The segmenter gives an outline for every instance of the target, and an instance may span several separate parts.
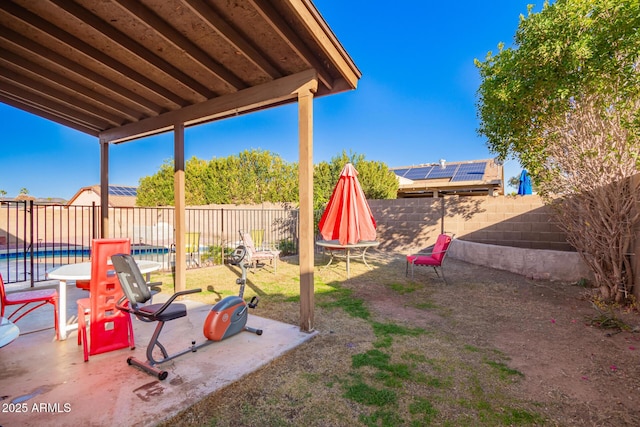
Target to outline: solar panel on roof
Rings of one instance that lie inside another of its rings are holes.
[[[406,168],[402,169],[396,169],[392,171],[398,176],[403,177],[406,172],[410,170],[409,168]]]
[[[425,179],[425,178],[429,172],[433,169],[433,165],[428,167],[418,167],[410,169],[404,176],[404,178],[406,178],[414,180],[418,180]]]
[[[109,194],[111,195],[122,196],[133,196],[133,197],[137,196],[137,188],[135,187],[113,186],[109,186]]]
[[[485,161],[481,163],[477,163],[461,164],[453,177],[451,181],[469,181],[482,180],[484,176],[485,170],[487,164]]]
[[[450,178],[453,176],[456,169],[458,165],[446,165],[445,168],[438,167],[434,167],[431,171],[427,176],[427,179]]]
[[[119,186],[109,186],[109,194],[112,195],[121,195],[121,187]]]

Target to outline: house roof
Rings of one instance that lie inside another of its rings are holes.
[[[430,197],[440,195],[478,195],[495,194],[502,191],[503,181],[503,166],[498,164],[492,159],[452,162],[445,162],[407,166],[389,169],[397,175],[399,183],[398,197]]]
[[[0,101],[110,142],[130,139],[166,130],[179,121],[187,126],[296,101],[291,88],[315,75],[318,80],[317,96],[353,89],[362,75],[310,0],[242,0],[209,2],[193,0],[35,0],[0,1]]]
[[[109,196],[108,198],[110,207],[136,207],[137,187],[118,185],[109,185]],[[68,206],[73,205],[76,200],[82,195],[87,192],[93,192],[99,200],[101,193],[100,185],[94,185],[81,188],[74,195],[66,204]]]

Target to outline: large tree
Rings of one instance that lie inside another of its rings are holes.
[[[569,239],[592,269],[604,298],[620,301],[628,296],[634,284],[628,254],[633,228],[637,222],[638,187],[629,177],[638,173],[640,122],[639,106],[640,92],[640,3],[636,0],[558,0],[552,4],[545,2],[541,11],[536,14],[530,6],[527,17],[521,17],[513,46],[506,48],[501,43],[497,55],[489,52],[484,62],[476,61],[482,80],[478,93],[479,133],[487,137],[489,148],[503,158],[514,156],[530,171],[543,198],[556,209],[560,226],[566,230]]]

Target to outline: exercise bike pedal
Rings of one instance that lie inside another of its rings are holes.
[[[259,302],[259,298],[257,296],[253,296],[248,304],[247,304],[249,308],[254,309],[256,308]]]

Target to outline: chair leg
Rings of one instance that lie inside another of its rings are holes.
[[[82,305],[78,305],[78,345],[83,345],[83,354],[84,360],[86,363],[89,359],[87,331],[86,319],[87,311]]]
[[[10,315],[9,314],[8,319],[14,323],[16,323],[25,316],[35,310],[48,304],[53,305],[54,315],[54,327],[56,335],[56,339],[59,340],[60,336],[59,332],[58,315],[58,300],[56,296],[52,298],[47,300],[41,301],[37,304],[32,306],[28,306],[33,302],[29,302],[22,305]],[[4,305],[0,308],[2,312],[0,316],[4,317]]]
[[[56,336],[56,340],[60,340],[59,320],[58,316],[59,312],[58,307],[58,297],[54,298],[52,303],[54,307],[54,325]]]
[[[16,323],[25,316],[38,308],[40,308],[50,302],[48,301],[43,301],[36,305],[31,307],[27,310],[21,313],[20,314],[17,318],[12,318],[17,315],[18,315],[19,312],[24,309],[30,304],[32,304],[30,302],[26,303],[21,306],[10,315],[9,314],[8,319],[14,323]]]
[[[413,280],[414,276],[414,263],[407,260],[406,262],[406,266],[405,277],[408,277],[409,275],[409,271],[411,271],[411,277]]]
[[[437,277],[442,279],[445,283],[445,284],[449,284],[448,283],[444,274],[444,270],[442,265],[440,265],[440,272],[439,274],[436,266],[433,266],[434,270],[436,273]]]

